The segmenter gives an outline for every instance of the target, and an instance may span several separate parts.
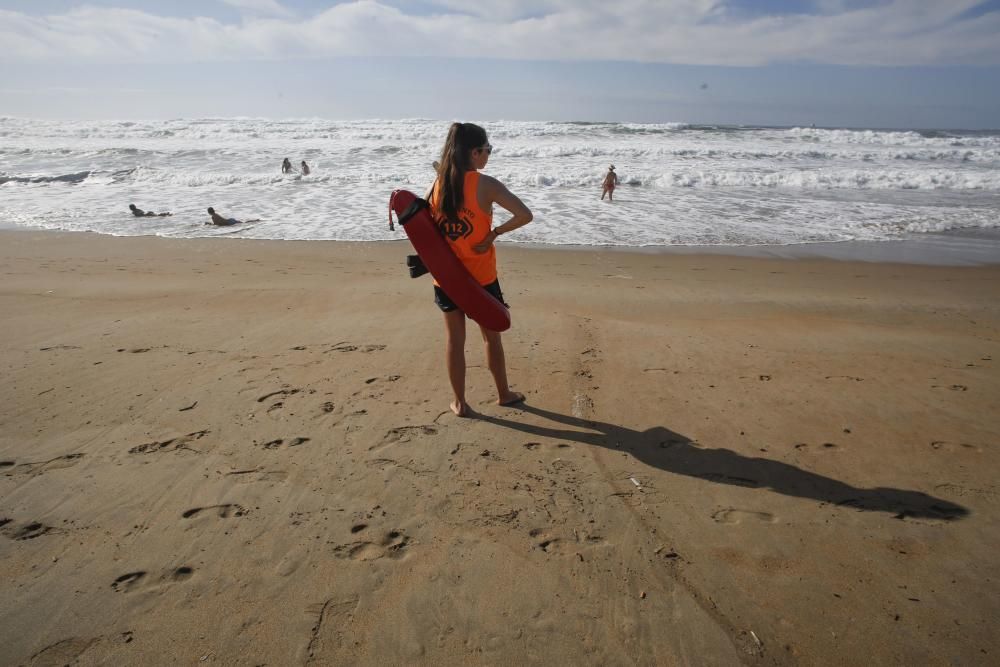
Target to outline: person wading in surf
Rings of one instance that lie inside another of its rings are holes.
[[[610,165],[608,172],[605,177],[602,186],[603,187],[601,199],[602,201],[607,194],[609,201],[613,201],[613,193],[615,188],[619,181],[617,174],[616,175],[614,165]]]
[[[438,176],[427,197],[434,220],[456,255],[473,277],[493,296],[504,302],[497,275],[495,242],[498,236],[515,230],[529,223],[534,218],[527,206],[496,179],[480,173],[490,158],[492,147],[483,128],[471,123],[452,123],[437,166]],[[460,417],[470,416],[471,410],[466,401],[465,392],[466,361],[465,357],[466,317],[435,281],[435,302],[444,314],[447,338],[446,359],[449,378],[454,396],[450,409]],[[485,344],[488,366],[496,385],[499,405],[508,406],[524,401],[524,395],[509,389],[506,371],[505,356],[500,333],[480,327]],[[495,203],[514,216],[497,227],[493,227],[492,209]]]

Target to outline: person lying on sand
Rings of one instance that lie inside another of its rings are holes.
[[[172,216],[172,213],[168,212],[158,213],[160,214],[150,211],[144,211],[138,208],[133,204],[129,204],[129,208],[135,217],[161,217]]]
[[[233,218],[225,218],[215,212],[214,208],[210,207],[207,210],[211,217],[211,221],[205,223],[206,225],[227,226],[246,223],[259,222],[261,219],[255,219],[243,221]]]

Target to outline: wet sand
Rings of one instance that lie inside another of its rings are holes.
[[[688,255],[555,251],[500,247],[501,275],[515,325],[504,337],[512,385],[529,399],[517,409],[496,406],[480,342],[470,329],[468,385],[476,420],[452,416],[443,361],[443,328],[427,279],[409,280],[403,262],[408,245],[185,240],[1,231],[0,256],[4,384],[0,388],[0,664],[96,664],[530,664],[663,665],[996,664],[1000,651],[995,622],[1000,615],[1000,269]]]

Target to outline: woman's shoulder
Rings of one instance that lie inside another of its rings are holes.
[[[486,189],[486,191],[495,191],[503,186],[501,182],[495,178],[480,172],[473,172],[479,174],[478,179],[480,189]]]

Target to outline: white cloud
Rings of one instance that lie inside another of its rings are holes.
[[[1000,11],[963,19],[964,12],[983,4],[983,0],[896,0],[858,9],[854,2],[826,3],[829,13],[748,18],[729,11],[724,0],[522,0],[436,0],[431,14],[415,15],[376,0],[345,1],[309,18],[294,18],[274,0],[222,0],[254,11],[240,24],[226,24],[213,19],[165,17],[130,9],[83,7],[63,14],[38,17],[0,9],[0,62],[182,62],[338,56],[439,56],[557,60],[613,60],[694,64],[749,65],[803,61],[856,65],[1000,64]]]
[[[220,2],[231,6],[254,14],[268,16],[283,17],[288,18],[294,15],[292,11],[285,7],[275,0],[220,0]]]

